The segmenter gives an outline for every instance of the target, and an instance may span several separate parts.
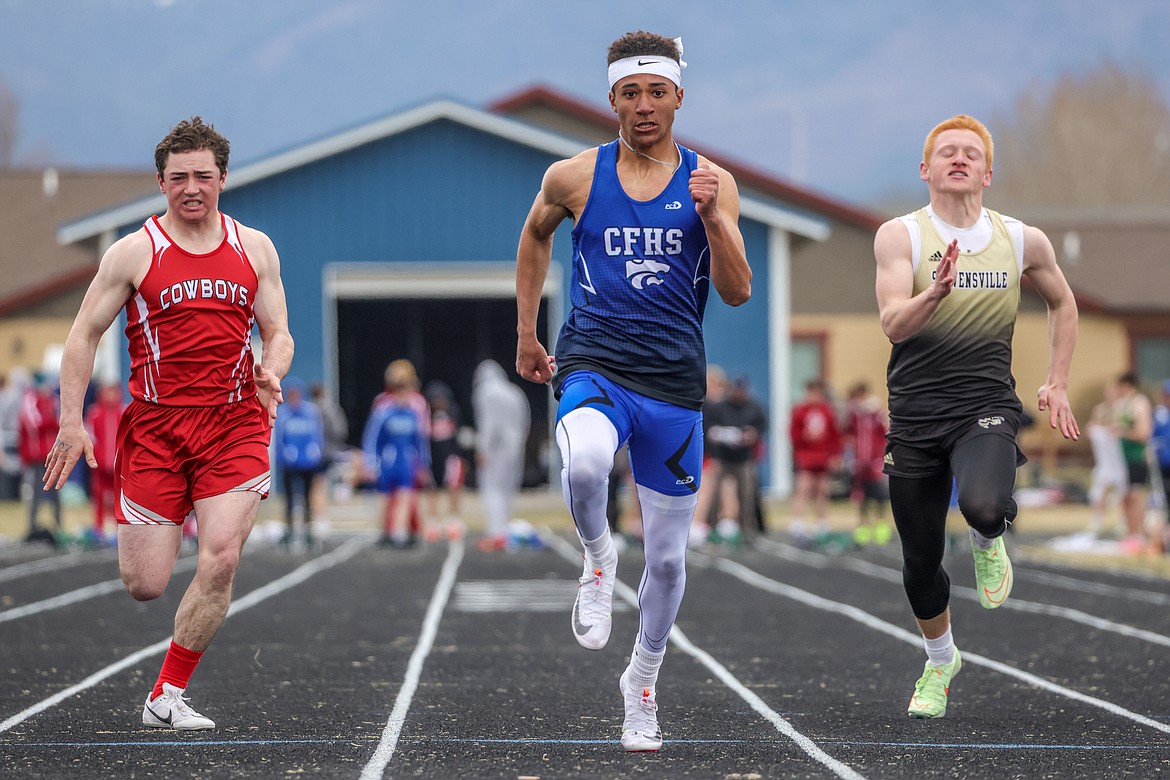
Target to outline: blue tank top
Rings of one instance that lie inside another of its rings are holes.
[[[570,289],[571,309],[556,344],[558,396],[561,380],[574,370],[592,370],[637,393],[692,409],[701,409],[706,389],[706,364],[702,322],[709,289],[709,250],[706,232],[688,191],[690,174],[697,166],[697,153],[679,145],[681,164],[662,193],[648,201],[637,201],[626,195],[617,175],[618,144],[617,140],[599,147],[589,198],[572,232],[573,259]]]
[[[423,435],[417,411],[409,406],[391,402],[376,408],[372,413],[363,436],[363,447],[367,460],[374,464],[383,472],[405,463],[420,464],[423,447]]]

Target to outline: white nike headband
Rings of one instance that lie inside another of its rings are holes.
[[[608,66],[609,85],[611,89],[620,80],[634,74],[645,73],[663,76],[671,80],[676,86],[681,87],[681,71],[687,67],[687,63],[681,60],[683,49],[681,37],[674,39],[679,51],[680,60],[676,61],[672,58],[658,55],[648,55],[629,57],[617,60]]]

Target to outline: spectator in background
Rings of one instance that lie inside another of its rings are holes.
[[[296,535],[295,512],[298,501],[302,509],[302,539],[305,546],[311,548],[313,544],[313,508],[311,498],[313,484],[325,466],[326,435],[322,415],[317,406],[305,397],[306,384],[297,377],[286,377],[283,383],[285,403],[278,413],[273,430],[273,447],[277,463],[281,472],[286,501],[285,506],[286,531],[280,543],[286,547],[293,545]]]
[[[413,546],[423,532],[419,507],[419,491],[430,485],[430,410],[426,399],[420,391],[420,381],[414,365],[409,359],[398,359],[390,363],[385,374],[386,389],[375,398],[372,411],[384,404],[392,402],[409,406],[416,414],[422,437],[422,448],[418,461],[413,485],[408,498],[408,524],[409,544]],[[408,383],[404,389],[396,390],[391,383],[392,375],[399,381]]]
[[[92,440],[97,467],[90,470],[90,497],[94,512],[94,542],[100,543],[106,540],[105,525],[106,519],[114,519],[118,490],[115,468],[115,457],[117,445],[117,435],[121,417],[126,407],[122,387],[116,383],[106,383],[99,388],[96,400],[85,413],[85,426]],[[115,533],[111,540],[116,539]]]
[[[22,475],[22,467],[19,450],[20,410],[24,391],[29,380],[27,372],[21,368],[16,368],[6,377],[0,377],[0,500],[16,500],[20,498],[20,486]]]
[[[344,480],[340,473],[349,467],[348,422],[344,411],[336,401],[329,396],[323,384],[317,382],[310,385],[310,398],[321,414],[325,437],[324,463],[323,470],[314,481],[312,499],[315,517],[319,520],[325,519],[329,500],[331,485]]]
[[[54,525],[57,536],[63,531],[60,494],[55,490],[43,490],[39,476],[53,447],[59,430],[58,411],[58,399],[54,385],[45,374],[38,372],[33,376],[32,385],[26,389],[22,397],[19,418],[19,452],[25,481],[31,488],[27,541],[46,541],[56,547],[58,537],[38,525],[37,518],[41,505],[47,502],[52,508]]]
[[[797,530],[807,523],[810,506],[817,525],[826,525],[828,520],[829,486],[832,470],[839,465],[842,447],[836,412],[828,399],[825,385],[819,379],[807,381],[803,398],[793,409],[791,414],[790,433],[796,479],[791,504],[791,524]]]
[[[458,538],[462,530],[461,509],[461,498],[466,476],[466,463],[462,455],[459,440],[459,431],[461,423],[461,412],[450,387],[442,381],[435,380],[428,383],[424,393],[430,412],[430,448],[431,478],[428,491],[428,515],[434,526],[431,532],[437,538],[439,522],[445,523],[448,538]],[[441,503],[446,503],[446,516],[441,518]]]
[[[1167,543],[1167,535],[1170,531],[1170,379],[1161,384],[1161,402],[1154,408],[1152,441],[1156,461],[1159,470],[1160,484],[1162,491],[1162,508],[1165,521],[1158,536],[1162,552],[1166,552],[1170,547]]]
[[[1152,408],[1149,400],[1140,390],[1140,381],[1136,374],[1128,372],[1118,378],[1118,396],[1115,419],[1128,478],[1128,485],[1123,502],[1126,524],[1126,536],[1122,541],[1122,549],[1128,552],[1139,552],[1145,549],[1145,515],[1150,475],[1147,452],[1152,433]]]
[[[477,432],[476,443],[476,457],[479,493],[486,517],[485,534],[476,545],[483,551],[502,550],[506,545],[507,524],[511,518],[513,502],[521,484],[524,466],[524,454],[531,422],[530,407],[523,391],[509,381],[503,368],[493,360],[485,360],[476,367],[473,379],[473,402]]]
[[[367,475],[376,480],[377,486],[385,495],[381,545],[402,550],[418,544],[418,530],[411,525],[411,517],[416,507],[417,487],[420,472],[429,468],[428,416],[425,402],[418,390],[417,374],[410,360],[401,359],[391,362],[385,373],[386,390],[377,397],[363,433],[362,446]]]
[[[1096,537],[1117,527],[1116,520],[1107,518],[1123,500],[1129,488],[1128,473],[1119,438],[1116,423],[1119,389],[1117,383],[1110,382],[1105,385],[1102,399],[1092,410],[1087,429],[1093,457],[1093,466],[1088,497],[1090,504],[1090,532]]]
[[[707,407],[703,417],[710,417],[709,432],[711,439],[718,443],[714,452],[719,464],[719,497],[722,515],[716,530],[720,541],[740,539],[750,543],[762,529],[757,514],[761,505],[760,496],[759,461],[764,434],[767,430],[767,417],[761,405],[751,395],[747,377],[739,376],[732,382],[724,399]]]
[[[849,390],[846,414],[845,439],[852,458],[852,476],[851,499],[858,504],[858,524],[854,536],[856,543],[863,545],[874,543],[881,545],[888,543],[892,535],[892,529],[885,516],[885,507],[889,500],[888,481],[883,472],[883,462],[889,419],[881,402],[865,382],[861,380]]]

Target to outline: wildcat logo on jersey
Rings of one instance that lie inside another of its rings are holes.
[[[235,282],[221,279],[200,278],[184,280],[162,290],[159,295],[159,307],[164,310],[175,304],[179,304],[186,300],[203,299],[217,299],[231,302],[244,307],[249,306],[249,289]]]
[[[664,280],[657,275],[661,273],[668,273],[671,269],[669,265],[648,259],[626,260],[626,276],[635,288],[641,290],[647,285],[653,285],[662,284]]]
[[[988,429],[993,426],[997,426],[1002,424],[1006,421],[1003,416],[996,415],[994,416],[982,418],[978,420],[977,424],[984,429]]]

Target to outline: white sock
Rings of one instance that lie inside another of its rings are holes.
[[[582,539],[582,543],[591,566],[598,566],[615,563],[619,557],[610,532],[607,528],[598,539],[589,541]]]
[[[659,672],[665,653],[665,649],[658,653],[652,653],[636,643],[632,652],[627,681],[633,688],[655,690]]]
[[[989,550],[995,545],[995,538],[988,538],[982,535],[973,529],[970,529],[970,537],[974,546],[981,550]]]
[[[953,663],[955,646],[950,626],[941,637],[933,639],[923,637],[929,664],[940,666]]]

